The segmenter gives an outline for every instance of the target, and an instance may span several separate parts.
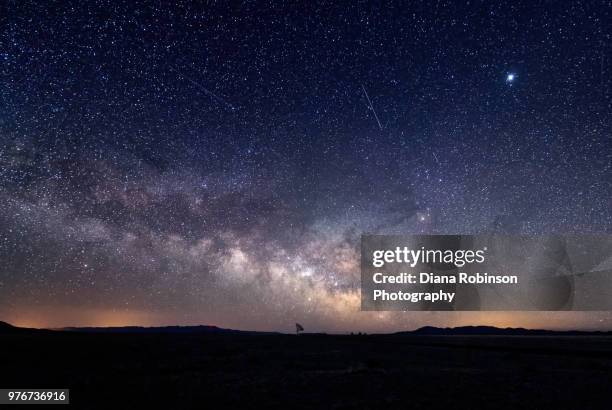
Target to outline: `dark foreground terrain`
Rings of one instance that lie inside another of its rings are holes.
[[[579,409],[612,408],[612,338],[605,336],[450,336],[412,335],[360,336],[217,334],[135,334],[48,332],[0,333],[0,388],[70,388],[72,408],[136,408],[137,404],[146,407],[221,409],[226,408],[294,408],[355,409],[378,408],[494,408],[503,409],[574,408]]]

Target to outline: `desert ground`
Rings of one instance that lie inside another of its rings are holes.
[[[515,409],[573,408],[578,409],[611,408],[610,389],[612,385],[612,338],[583,336],[441,336],[373,335],[369,336],[210,334],[105,334],[60,332],[39,332],[0,335],[0,388],[69,388],[71,404],[73,408],[135,408],[139,405],[174,409],[187,408],[334,409],[407,408],[482,408]]]

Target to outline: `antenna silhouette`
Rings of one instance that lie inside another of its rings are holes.
[[[304,330],[303,326],[298,323],[295,324],[296,328],[296,335],[300,335],[299,334],[300,331],[304,331]]]

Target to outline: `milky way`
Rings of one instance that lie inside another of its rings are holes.
[[[33,326],[207,323],[243,329],[290,330],[297,320],[311,331],[392,331],[424,325],[486,324],[560,328],[611,328],[612,313],[445,313],[359,312],[359,240],[361,233],[503,233],[612,232],[612,159],[611,28],[612,8],[609,2],[540,3],[530,2],[419,3],[400,8],[349,4],[286,7],[251,3],[236,7],[100,1],[47,3],[5,2],[1,7],[0,56],[1,92],[0,138],[0,319]]]

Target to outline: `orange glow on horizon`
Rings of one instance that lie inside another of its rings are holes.
[[[25,309],[18,312],[11,312],[5,315],[0,319],[19,327],[42,328],[85,327],[108,327],[131,326],[156,326],[161,318],[157,315],[153,313],[140,310],[98,309],[92,308],[84,309],[60,307],[52,307],[41,309]]]

